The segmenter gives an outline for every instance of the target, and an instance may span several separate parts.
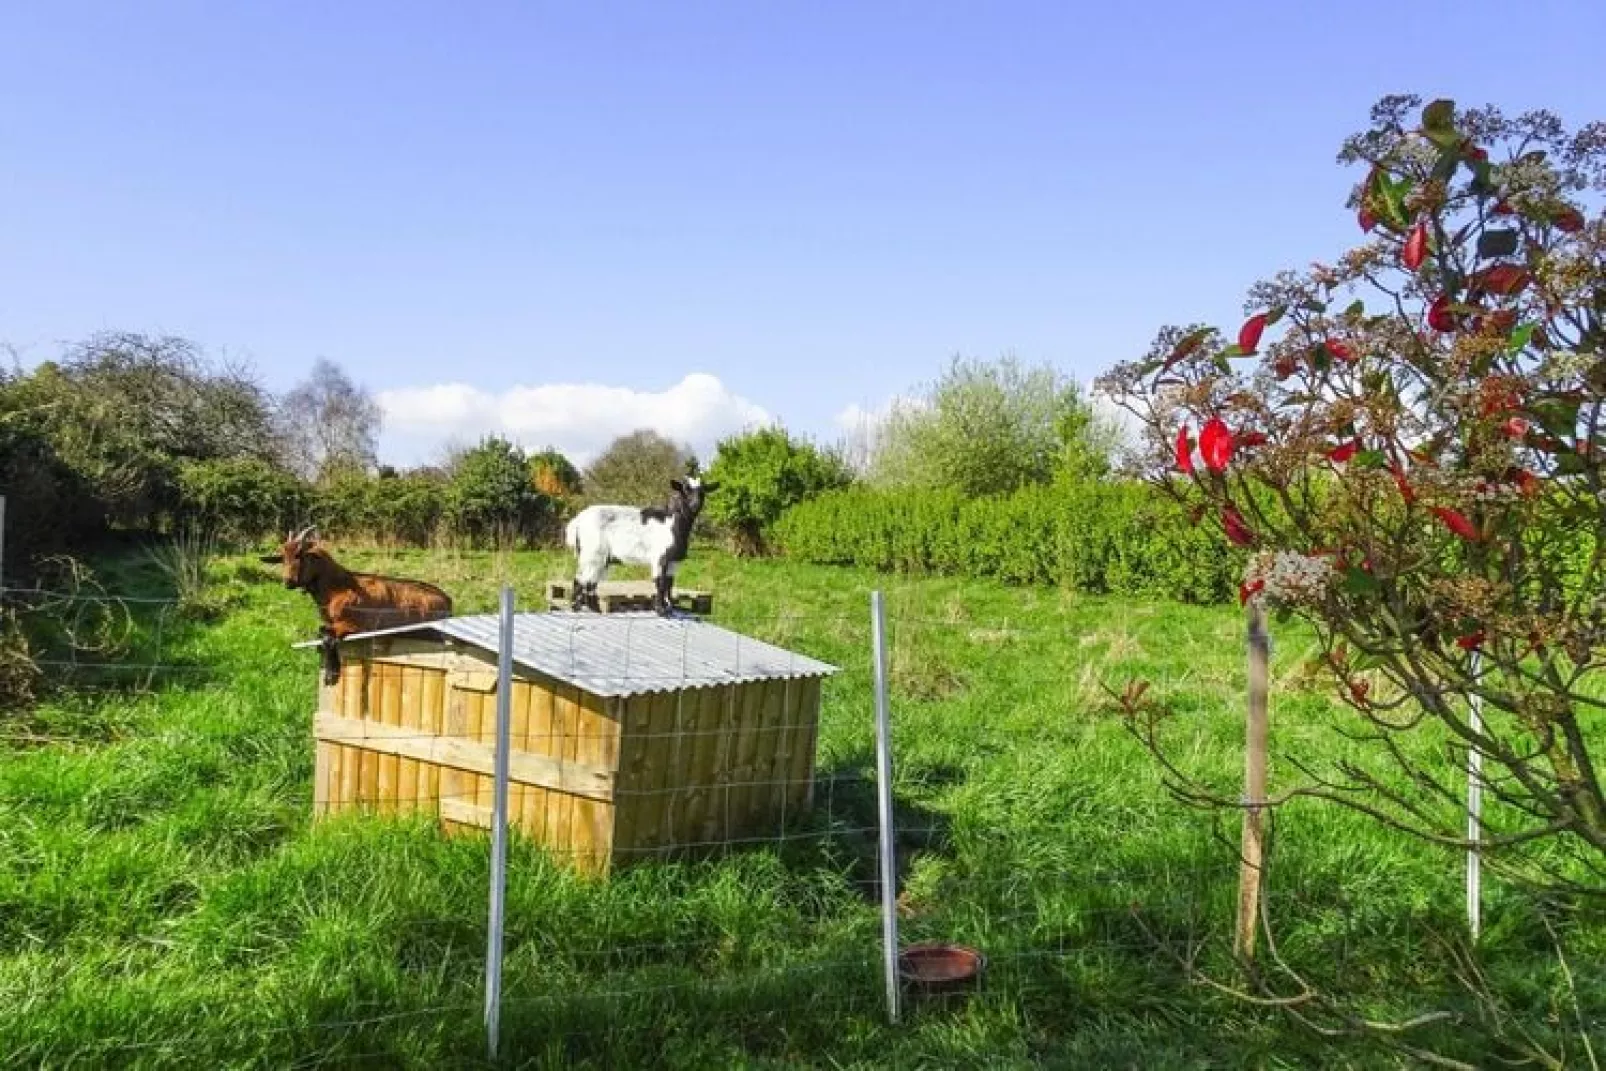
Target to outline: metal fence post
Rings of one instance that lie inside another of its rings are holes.
[[[883,917],[884,966],[889,1022],[898,1023],[900,1015],[900,995],[898,973],[897,881],[894,847],[890,722],[883,594],[877,589],[871,596],[875,695],[880,875]]]
[[[494,1062],[498,1053],[505,900],[512,670],[512,651],[514,635],[514,588],[505,584],[501,590],[500,611],[498,680],[496,695],[496,740],[494,760],[494,784],[486,988],[485,1021],[489,1057]]]
[[[1481,773],[1483,764],[1483,752],[1474,744],[1469,746],[1467,778],[1467,837],[1470,843],[1467,858],[1466,885],[1466,907],[1470,936],[1474,943],[1478,940],[1481,928],[1481,854],[1480,850],[1482,797]],[[1475,689],[1469,697],[1469,725],[1473,734],[1482,734],[1482,696]],[[1476,689],[1481,659],[1477,652],[1472,652],[1469,667]]]

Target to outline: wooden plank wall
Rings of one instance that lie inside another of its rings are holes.
[[[787,822],[811,806],[821,682],[817,680],[776,681],[635,696],[623,702],[618,721],[623,728],[615,790],[617,818],[613,833],[613,852],[619,860],[651,855],[703,854],[729,843],[780,836]]]
[[[320,690],[321,713],[316,720],[315,815],[354,810],[384,815],[422,812],[437,816],[448,833],[489,829],[495,788],[491,770],[496,724],[496,678],[479,666],[466,667],[437,651],[375,652],[358,647],[344,652],[342,680]],[[512,827],[585,870],[605,870],[613,857],[613,772],[619,760],[621,704],[542,678],[515,680],[511,699],[509,815]]]

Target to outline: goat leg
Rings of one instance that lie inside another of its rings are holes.
[[[328,685],[335,685],[339,679],[341,668],[338,646],[338,642],[330,629],[324,628],[324,636],[320,644],[323,666],[323,684]]]

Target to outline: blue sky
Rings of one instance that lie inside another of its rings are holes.
[[[1599,60],[1606,6],[1597,0],[1509,3],[1184,4],[848,3],[787,4],[13,3],[0,7],[0,332],[30,364],[99,329],[170,332],[253,363],[269,387],[287,389],[322,355],[386,398],[392,417],[384,452],[405,463],[426,456],[445,439],[504,429],[586,454],[626,425],[646,423],[701,441],[765,415],[826,438],[847,406],[871,409],[937,372],[952,354],[1052,362],[1085,381],[1144,347],[1162,322],[1235,319],[1255,278],[1334,254],[1357,235],[1341,203],[1353,179],[1332,157],[1380,94],[1402,92],[1557,111],[1571,126],[1606,116]]]

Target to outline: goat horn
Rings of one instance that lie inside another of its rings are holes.
[[[302,530],[299,534],[293,536],[293,541],[298,542],[307,542],[312,535],[316,532],[316,525],[311,525]]]

